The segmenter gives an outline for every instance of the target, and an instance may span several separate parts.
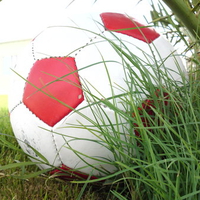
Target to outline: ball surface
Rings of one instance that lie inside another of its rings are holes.
[[[105,140],[106,134],[115,135],[121,133],[129,129],[129,124],[125,118],[109,105],[111,104],[118,109],[125,112],[123,101],[123,96],[129,88],[128,85],[127,69],[125,69],[123,63],[127,63],[136,74],[141,77],[141,72],[135,63],[123,58],[121,50],[125,53],[133,56],[137,56],[137,61],[146,63],[146,69],[150,74],[154,74],[154,70],[151,66],[155,65],[155,57],[157,63],[160,63],[160,71],[167,71],[169,77],[175,81],[182,80],[178,70],[184,71],[184,67],[180,59],[174,52],[172,45],[153,29],[144,26],[129,16],[118,13],[110,13],[102,13],[75,15],[70,18],[66,19],[66,25],[60,25],[49,27],[36,36],[25,50],[23,54],[19,56],[17,66],[13,69],[15,73],[13,77],[12,85],[9,100],[10,118],[14,133],[22,149],[29,155],[32,160],[40,160],[39,167],[45,169],[53,166],[57,169],[53,172],[58,172],[59,168],[66,170],[85,179],[89,175],[93,178],[106,175],[115,171],[116,167],[111,163],[115,160],[112,152],[106,145]],[[74,178],[70,174],[69,177]]]

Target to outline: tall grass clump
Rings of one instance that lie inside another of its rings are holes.
[[[104,136],[109,138],[107,144],[108,148],[113,152],[115,158],[113,163],[117,168],[117,172],[105,178],[110,179],[111,189],[111,193],[118,199],[200,199],[200,182],[199,159],[200,153],[199,149],[200,145],[199,134],[200,114],[199,81],[199,69],[200,63],[197,55],[198,45],[198,29],[189,30],[190,34],[180,29],[185,27],[173,14],[169,14],[163,5],[159,4],[158,8],[159,12],[154,8],[154,14],[159,14],[158,18],[154,19],[154,23],[159,22],[162,27],[171,31],[171,35],[167,32],[169,37],[175,44],[182,43],[186,45],[186,49],[181,53],[186,57],[189,51],[192,56],[188,58],[188,79],[179,71],[183,79],[179,82],[170,79],[167,73],[163,73],[159,69],[152,66],[155,75],[149,74],[143,62],[136,57],[132,52],[123,51],[122,46],[118,46],[110,42],[114,49],[118,51],[122,58],[122,64],[127,71],[129,90],[124,92],[125,98],[121,98],[123,103],[128,110],[123,114],[113,106],[109,106],[119,114],[126,118],[131,127],[128,135],[124,135],[115,139],[107,134]],[[135,66],[142,76],[140,77],[129,65]],[[144,98],[136,88],[142,88],[142,92],[147,97]],[[191,37],[193,42],[191,46]],[[164,12],[165,16],[161,16]]]
[[[189,30],[189,35],[183,23],[167,11],[163,5],[159,3],[158,8],[153,7],[153,17],[158,16],[152,20],[157,25],[161,25],[166,31],[168,37],[175,45],[181,43],[186,46],[182,53],[188,60],[187,64],[188,74],[188,79],[180,72],[182,78],[181,82],[171,80],[167,74],[160,71],[152,66],[155,75],[149,74],[143,62],[138,59],[132,52],[126,52],[122,50],[122,46],[118,46],[112,43],[113,47],[121,55],[122,64],[127,71],[129,90],[124,92],[125,98],[122,98],[123,105],[126,105],[127,110],[124,114],[131,127],[129,134],[118,137],[118,141],[107,134],[106,135],[109,139],[107,145],[115,155],[113,164],[117,167],[117,172],[107,177],[110,181],[111,188],[110,192],[118,199],[200,199],[200,170],[199,172],[200,141],[199,128],[200,121],[199,74],[199,68],[200,64],[198,54],[198,27],[194,30]],[[131,64],[135,66],[142,76],[138,78],[138,74],[130,67]],[[147,98],[145,100],[140,93],[136,88],[140,88]],[[110,106],[110,108],[115,110],[118,114],[122,115],[118,109]]]
[[[105,180],[109,179],[112,188],[111,193],[118,199],[194,199],[200,198],[199,163],[199,158],[200,154],[199,147],[199,120],[200,102],[198,92],[199,84],[195,81],[187,79],[184,74],[180,71],[182,80],[177,81],[170,79],[168,74],[160,70],[158,66],[151,65],[154,74],[149,74],[144,62],[131,52],[125,52],[122,47],[111,42],[111,44],[121,57],[123,66],[127,74],[128,91],[124,91],[124,95],[121,99],[122,103],[127,110],[123,114],[115,105],[103,102],[107,106],[121,116],[125,117],[130,127],[128,134],[127,131],[118,133],[115,129],[115,138],[106,130],[102,128],[102,133],[104,137],[106,145],[112,152],[114,156],[113,164],[117,168],[116,173],[103,178]],[[94,182],[99,180],[88,181]],[[138,70],[140,75],[138,77]]]

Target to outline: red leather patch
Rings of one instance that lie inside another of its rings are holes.
[[[147,27],[144,25],[138,22],[134,19],[130,17],[123,14],[106,12],[108,13],[103,13],[100,15],[106,29],[110,31],[113,31],[121,33],[132,37],[143,41],[147,43],[150,43],[160,36],[154,29]]]
[[[33,112],[37,117],[50,126],[53,126],[74,109],[84,100],[83,92],[81,86],[74,58],[70,57],[55,57],[51,58],[46,58],[35,62],[31,70],[26,83],[23,96],[23,102],[31,112]]]
[[[89,175],[86,174],[76,170],[74,170],[68,167],[63,164],[62,165],[59,169],[56,169],[50,172],[50,175],[55,175],[59,178],[67,180],[82,180],[80,179],[87,180],[89,176]],[[96,179],[99,177],[93,176],[92,177],[91,175],[90,180]]]

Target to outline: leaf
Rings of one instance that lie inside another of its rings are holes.
[[[0,170],[7,170],[8,169],[20,167],[33,165],[40,164],[39,162],[34,162],[28,161],[30,162],[22,162],[14,163],[2,166],[0,166]]]

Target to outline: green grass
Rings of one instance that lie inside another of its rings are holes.
[[[134,104],[133,99],[131,95],[125,99],[125,103],[129,104],[131,109],[127,111],[124,115],[132,126],[135,123],[140,124],[136,129],[141,137],[136,137],[132,131],[128,137],[124,135],[125,140],[117,139],[109,134],[108,129],[101,128],[102,132],[107,142],[108,148],[110,148],[115,156],[115,160],[113,163],[118,169],[115,173],[104,178],[109,180],[106,187],[100,184],[93,184],[94,181],[82,181],[72,183],[49,177],[48,174],[40,173],[40,175],[35,175],[39,170],[35,165],[25,166],[25,163],[29,161],[26,155],[20,149],[13,135],[9,121],[9,117],[7,108],[1,109],[0,122],[0,133],[4,133],[0,138],[0,148],[1,152],[0,163],[0,199],[65,199],[81,199],[85,200],[112,199],[133,199],[140,200],[147,199],[156,200],[161,199],[165,200],[172,199],[180,200],[185,199],[198,200],[200,196],[200,170],[199,166],[200,152],[200,96],[199,92],[200,86],[199,81],[191,79],[189,83],[172,90],[169,88],[158,87],[162,91],[158,97],[155,94],[156,89],[153,85],[150,87],[152,92],[148,98],[154,101],[155,108],[151,108],[154,113],[152,119],[144,109],[141,113],[138,109],[138,105]],[[145,126],[140,122],[144,115],[148,121],[149,125]],[[111,108],[116,110],[116,115],[119,112],[115,106],[103,101]],[[168,92],[169,98],[166,99],[161,93]],[[11,167],[18,163],[18,167]],[[134,112],[134,117],[129,116]]]
[[[22,166],[17,168],[9,168],[6,170],[0,170],[0,199],[3,200],[13,199],[16,200],[30,200],[41,199],[71,200],[78,199],[79,194],[83,186],[83,184],[70,183],[59,179],[51,178],[46,174],[27,179],[20,179],[19,177],[25,174],[33,174],[39,170],[36,166],[32,166],[24,167],[22,163]],[[9,115],[7,107],[7,95],[1,95],[0,98],[0,148],[1,155],[0,158],[0,167],[9,164],[14,164],[20,162],[26,162],[30,160],[27,157],[21,150],[13,134],[9,119]],[[101,186],[94,186],[88,185],[86,189],[81,194],[81,199],[86,200],[98,200],[105,199],[107,193],[105,187]]]
[[[7,108],[1,108],[0,117],[0,133],[4,133],[0,135],[0,150],[1,154],[0,159],[0,198],[2,200],[14,199],[15,200],[30,200],[41,199],[71,200],[78,199],[79,194],[84,184],[69,183],[69,182],[54,178],[50,178],[47,174],[42,174],[33,178],[21,179],[24,174],[33,174],[39,170],[36,166],[32,166],[24,167],[23,164],[17,168],[9,168],[5,170],[2,170],[1,167],[8,164],[14,164],[20,162],[26,162],[30,160],[27,157],[20,149],[17,142],[13,135],[12,129],[9,121],[9,117]],[[81,193],[81,199],[86,200],[98,200],[105,199],[108,193],[104,186],[96,186],[88,185],[86,189]]]
[[[44,200],[48,199],[57,200],[73,200],[78,199],[78,196],[81,190],[81,185],[76,184],[72,184],[65,182],[57,180],[52,180],[54,179],[49,180],[45,177],[41,177],[34,178],[27,180],[23,180],[15,179],[8,177],[1,177],[0,186],[1,191],[0,195],[0,199],[3,200],[13,199],[18,200],[32,200],[39,199]],[[95,190],[90,187],[88,187],[84,192],[81,199],[86,200],[98,200],[105,199],[106,195],[104,194],[106,193],[101,190],[95,189]]]
[[[110,105],[109,102],[104,102],[109,108],[115,111],[117,117],[123,116],[133,129],[130,129],[128,136],[125,132],[118,132],[117,128],[112,127],[112,136],[110,129],[98,127],[106,139],[106,144],[113,153],[114,157],[113,165],[117,167],[116,173],[108,176],[104,179],[111,179],[112,184],[117,184],[124,183],[123,188],[112,188],[112,192],[115,197],[121,199],[149,199],[153,200],[164,199],[185,199],[198,200],[200,197],[200,170],[199,166],[200,152],[200,110],[199,81],[191,79],[188,81],[184,81],[181,87],[176,83],[167,78],[165,73],[162,78],[165,82],[165,86],[161,85],[155,87],[150,78],[152,74],[144,73],[141,82],[137,82],[136,74],[126,65],[125,68],[132,74],[130,88],[132,84],[137,85],[142,83],[148,98],[153,105],[139,111],[138,107],[143,107],[135,103],[141,101],[142,98],[138,94],[138,101],[135,98],[135,93],[131,89],[124,92],[128,94],[123,101],[124,105],[129,105],[127,111],[123,113],[119,111],[115,105]],[[130,60],[134,59],[133,55],[124,55]],[[142,66],[138,64],[138,69],[142,71]],[[159,95],[156,95],[156,91],[160,91]],[[127,195],[122,194],[124,189]],[[137,131],[137,137],[133,130]],[[144,125],[144,118],[147,125]],[[134,117],[130,117],[134,112]],[[100,116],[99,121],[103,120]]]

